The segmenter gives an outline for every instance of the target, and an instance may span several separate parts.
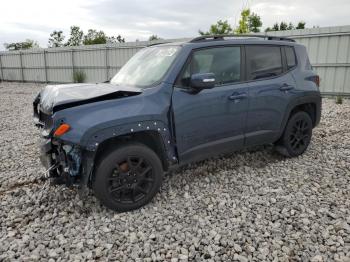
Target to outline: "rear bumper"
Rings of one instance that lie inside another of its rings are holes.
[[[317,126],[320,122],[322,110],[322,98],[320,95],[318,103],[316,105],[315,120],[315,126]]]

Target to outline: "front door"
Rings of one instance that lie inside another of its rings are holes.
[[[192,54],[177,82],[174,89],[172,99],[172,106],[174,117],[177,148],[180,160],[184,162],[202,159],[217,154],[242,148],[244,144],[244,134],[248,105],[248,89],[246,84],[240,83],[242,79],[241,75],[241,47],[237,46],[228,46],[226,47],[217,47],[195,50]],[[191,92],[189,81],[191,75],[197,73],[215,73],[216,84],[215,88],[202,90],[198,93]]]

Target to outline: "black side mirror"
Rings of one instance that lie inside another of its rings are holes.
[[[190,86],[194,89],[199,91],[203,89],[210,89],[214,87],[216,83],[215,74],[213,73],[196,73],[198,74],[193,74],[190,79]]]

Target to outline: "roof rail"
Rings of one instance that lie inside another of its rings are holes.
[[[290,38],[275,36],[264,35],[254,34],[228,34],[224,35],[205,35],[194,38],[188,42],[197,42],[205,40],[224,40],[225,37],[233,37],[231,38],[240,37],[245,37],[258,38],[262,38],[268,40],[284,41],[295,42],[295,40]]]
[[[151,43],[146,46],[147,47],[158,45],[163,44],[167,44],[172,42],[167,41],[169,42],[161,42]]]

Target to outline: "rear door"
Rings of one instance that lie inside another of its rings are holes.
[[[242,55],[240,46],[223,46],[194,50],[183,71],[180,75],[174,90],[172,100],[172,104],[175,126],[177,148],[180,160],[184,162],[201,159],[209,156],[236,149],[242,148],[244,144],[244,131],[248,105],[248,93],[247,85],[241,83],[242,77]],[[214,88],[202,90],[198,93],[192,92],[189,83],[190,76],[196,73],[214,73],[217,84]]]
[[[293,61],[289,61],[289,65],[286,63],[284,46],[275,45],[248,45],[245,47],[246,57],[247,80],[249,81],[249,105],[246,130],[246,146],[271,143],[275,141],[279,136],[284,115],[286,111],[288,103],[295,94],[296,83],[290,71],[294,69],[296,65],[295,55]]]

